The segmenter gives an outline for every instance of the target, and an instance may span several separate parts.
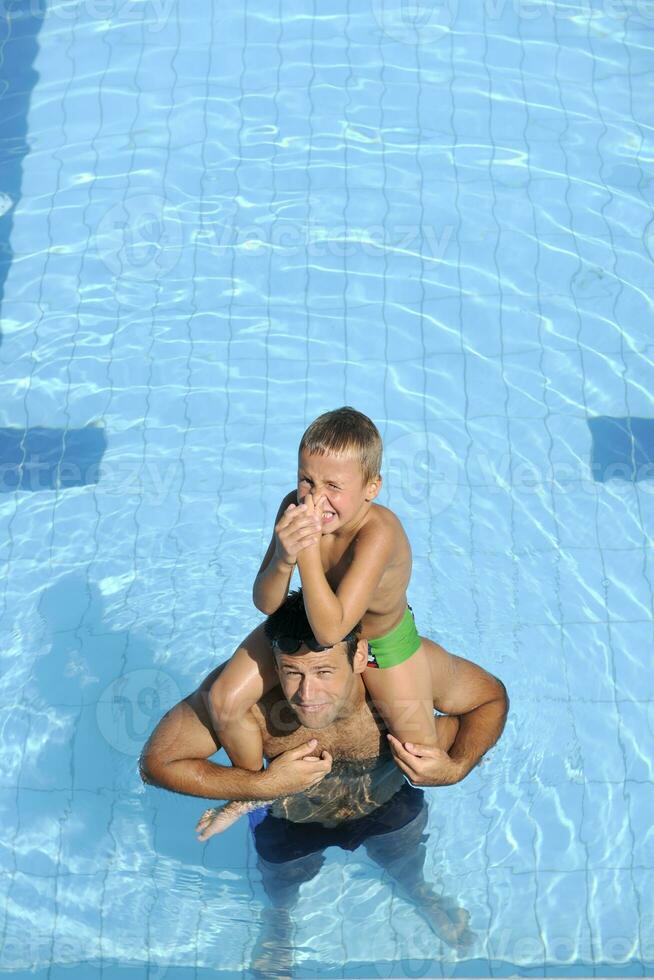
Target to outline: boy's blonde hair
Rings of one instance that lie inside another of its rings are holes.
[[[376,479],[380,476],[382,457],[382,439],[375,425],[367,416],[351,407],[345,406],[320,415],[309,425],[302,437],[299,448],[299,452],[306,450],[309,454],[324,455],[329,453],[337,455],[353,454],[360,463],[364,484]]]

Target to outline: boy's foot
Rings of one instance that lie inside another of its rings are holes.
[[[243,802],[231,802],[219,807],[207,809],[202,815],[196,826],[199,841],[206,841],[212,836],[224,831],[252,808],[252,804]]]

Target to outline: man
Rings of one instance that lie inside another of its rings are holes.
[[[424,794],[416,786],[448,786],[462,780],[499,738],[505,721],[509,699],[501,682],[477,666],[428,641],[434,706],[442,714],[435,718],[438,748],[401,743],[385,732],[382,720],[376,717],[361,677],[369,655],[366,641],[357,639],[358,627],[331,648],[317,645],[306,616],[301,592],[295,592],[266,620],[265,631],[273,651],[280,685],[264,696],[252,711],[248,722],[259,727],[268,766],[256,772],[211,763],[210,757],[219,750],[211,689],[222,668],[212,671],[195,692],[178,704],[162,719],[144,749],[140,766],[145,781],[172,791],[212,799],[266,801],[266,807],[249,814],[265,890],[275,910],[266,927],[285,938],[290,927],[288,915],[302,883],[311,879],[322,865],[322,850],[334,845],[353,850],[362,843],[374,861],[386,870],[437,933],[453,945],[465,943],[467,918],[437,895],[423,878],[425,810]],[[197,825],[202,840],[220,829],[220,811],[208,810]],[[260,947],[270,949],[269,940]]]

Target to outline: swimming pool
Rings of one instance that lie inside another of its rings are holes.
[[[641,976],[653,973],[652,875],[654,843],[651,535],[654,519],[646,427],[637,449],[644,468],[631,475],[606,432],[652,413],[653,161],[652,63],[654,7],[641,2],[404,4],[397,0],[314,3],[173,4],[171,0],[5,0],[2,27],[2,359],[3,716],[2,968],[13,976],[165,976],[242,975],[256,944],[264,899],[244,822],[202,848],[192,834],[202,803],[141,786],[135,767],[142,742],[162,713],[229,652],[257,619],[248,594],[281,496],[293,483],[295,447],[306,423],[326,408],[352,403],[377,421],[386,445],[384,501],[404,519],[416,557],[410,596],[421,631],[500,675],[509,688],[513,709],[502,742],[462,784],[430,794],[428,878],[469,912],[476,942],[463,957],[441,944],[361,852],[330,851],[323,873],[304,887],[297,910],[295,953],[297,976]]]

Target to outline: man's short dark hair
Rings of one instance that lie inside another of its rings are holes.
[[[307,617],[303,599],[302,590],[299,589],[290,593],[282,605],[265,620],[264,627],[264,632],[273,647],[282,638],[289,638],[304,643],[317,643]],[[346,651],[349,664],[353,667],[353,662],[361,629],[360,621],[352,629],[341,641],[346,643]]]

